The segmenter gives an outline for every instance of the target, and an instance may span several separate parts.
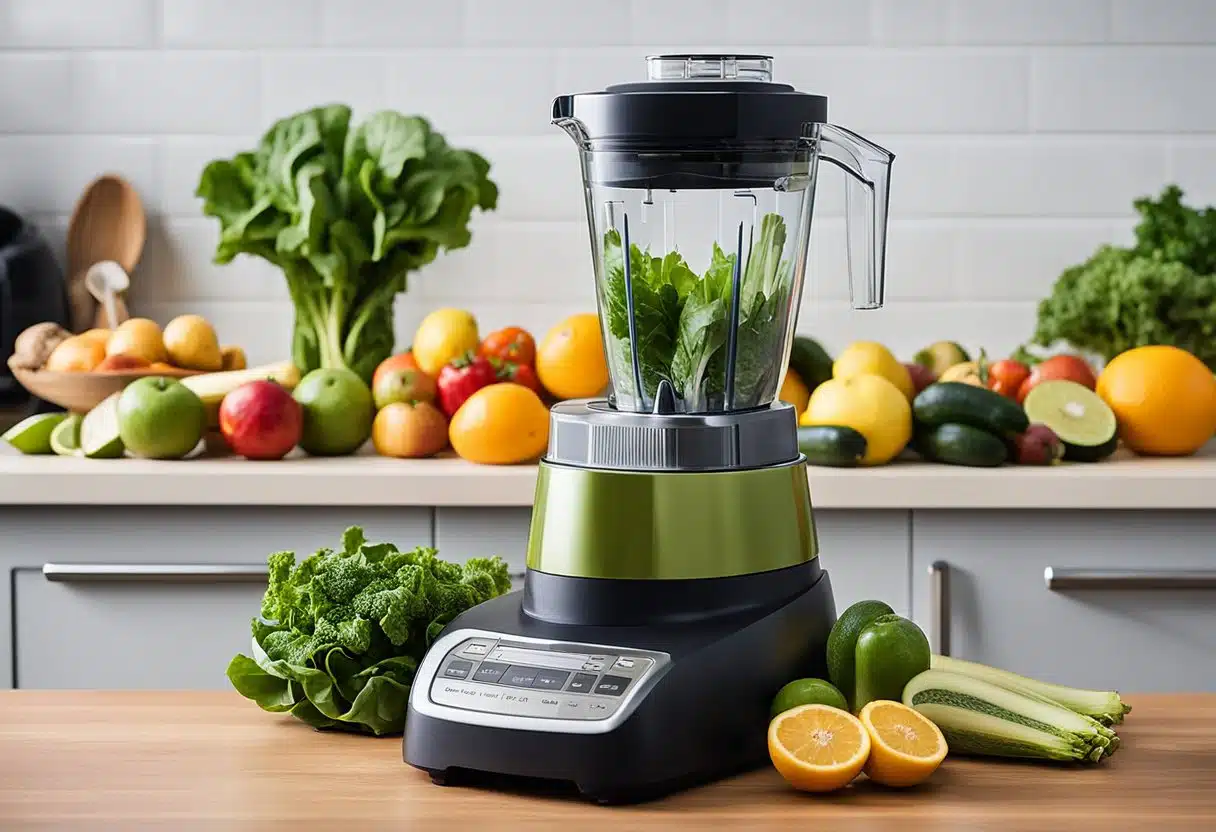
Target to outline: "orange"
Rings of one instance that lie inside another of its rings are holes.
[[[136,356],[150,363],[165,362],[168,357],[162,330],[154,321],[144,318],[131,318],[121,324],[109,337],[105,346],[107,356],[124,355]]]
[[[106,358],[106,346],[97,339],[89,339],[82,336],[74,336],[66,339],[56,346],[47,359],[44,369],[51,372],[91,372]]]
[[[549,427],[549,411],[534,391],[524,386],[513,383],[498,383],[479,389],[463,403],[453,416],[449,425],[449,439],[453,448],[460,457],[480,464],[514,464],[533,460],[539,457],[547,447]]]
[[[782,777],[799,790],[815,792],[833,791],[849,784],[861,771],[871,751],[871,739],[859,719],[845,711],[827,705],[807,704],[781,713],[770,722],[768,733],[768,746],[771,760]]]
[[[1145,346],[1129,350],[1115,357],[1099,375],[1096,391],[1114,412],[1119,425],[1120,437],[1128,448],[1141,455],[1181,456],[1195,452],[1216,434],[1216,378],[1204,363],[1188,352],[1171,346]]]
[[[609,379],[599,319],[595,314],[585,313],[571,316],[550,331],[537,349],[536,368],[542,385],[554,396],[560,399],[586,398],[599,394],[606,388]]]
[[[791,368],[786,371],[778,396],[779,400],[791,404],[795,409],[796,415],[800,416],[806,410],[811,394],[806,385],[796,371]]]
[[[924,782],[940,765],[949,750],[941,730],[932,722],[916,711],[898,702],[886,700],[875,700],[865,705],[859,716],[871,740],[871,752],[863,769],[871,780],[887,786],[906,787]]]

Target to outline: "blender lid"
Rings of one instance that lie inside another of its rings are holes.
[[[678,54],[647,57],[648,80],[610,85],[601,91],[558,96],[553,102],[554,123],[577,121],[582,138],[604,149],[624,149],[628,146],[686,148],[797,142],[804,134],[806,123],[827,123],[827,97],[798,91],[792,85],[772,82],[772,57],[760,55],[726,55]]]

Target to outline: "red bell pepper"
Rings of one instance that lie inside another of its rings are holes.
[[[441,369],[437,381],[437,393],[440,406],[446,416],[450,419],[465,401],[478,390],[500,381],[495,365],[487,358],[470,353],[451,361]]]

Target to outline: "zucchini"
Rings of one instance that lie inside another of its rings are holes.
[[[911,679],[903,691],[903,703],[919,712],[938,726],[946,739],[951,753],[971,755],[1095,763],[1114,753],[1118,746],[1118,738],[1112,730],[1096,721],[1043,698],[1025,695],[973,677],[931,668]]]
[[[913,448],[924,458],[933,462],[972,467],[998,467],[1008,459],[1008,447],[1004,441],[991,433],[969,425],[949,423],[929,428],[920,428],[913,440]]]
[[[1095,392],[1079,383],[1067,380],[1048,380],[1035,385],[1024,398],[1023,407],[1031,421],[1046,425],[1057,435],[1064,447],[1064,460],[1080,462],[1098,462],[1112,455],[1118,446],[1118,426],[1114,412]]]
[[[915,419],[922,424],[935,427],[949,423],[969,425],[999,436],[1008,436],[1023,433],[1030,424],[1025,411],[1014,401],[983,387],[965,383],[946,381],[931,385],[918,394],[913,402],[913,411]]]
[[[803,381],[809,391],[813,392],[822,383],[832,378],[833,370],[833,360],[824,348],[814,339],[804,336],[795,336],[791,349],[789,364]]]
[[[798,428],[797,437],[799,450],[804,454],[811,465],[831,467],[855,467],[865,455],[867,447],[866,437],[851,427],[834,425],[815,425]]]
[[[955,658],[935,654],[931,656],[931,668],[947,671],[992,683],[1020,694],[1034,696],[1052,701],[1079,714],[1090,717],[1107,726],[1121,723],[1131,707],[1123,702],[1116,691],[1102,691],[1073,688],[1043,682],[1000,669]]]

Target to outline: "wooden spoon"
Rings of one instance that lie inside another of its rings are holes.
[[[146,215],[138,193],[125,179],[113,174],[106,174],[91,183],[77,202],[70,220],[67,239],[67,253],[69,269],[69,295],[72,307],[72,329],[79,332],[91,327],[109,327],[107,315],[91,297],[85,284],[85,276],[89,268],[98,262],[114,260],[129,275],[133,272],[141,257],[146,238]],[[120,296],[115,299],[115,317],[118,324],[129,317],[124,298]]]

